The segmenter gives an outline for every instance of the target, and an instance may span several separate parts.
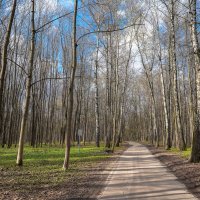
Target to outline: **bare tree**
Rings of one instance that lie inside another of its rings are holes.
[[[197,1],[195,0],[190,0],[189,2],[190,10],[190,14],[191,20],[190,24],[191,36],[192,45],[194,54],[194,61],[196,73],[196,79],[197,97],[196,101],[197,107],[196,105],[195,119],[194,124],[195,122],[193,138],[192,143],[192,148],[190,160],[192,162],[199,162],[200,160],[200,153],[199,155],[200,149],[200,143],[199,145],[200,139],[200,52],[199,54],[200,51],[198,39],[197,30],[197,17],[196,13],[197,5]]]
[[[6,31],[5,40],[4,39],[2,57],[0,53],[1,58],[0,61],[1,61],[0,74],[0,134],[2,134],[3,128],[3,118],[4,112],[3,99],[4,85],[6,72],[7,64],[7,57],[10,40],[11,35],[11,31],[14,19],[17,4],[17,0],[13,0],[13,2],[10,17],[8,26]],[[0,4],[0,9],[1,7],[2,1]]]
[[[67,114],[67,130],[66,145],[66,149],[64,162],[63,167],[64,170],[68,169],[69,165],[70,150],[72,129],[72,116],[73,112],[74,90],[74,84],[75,76],[77,65],[77,41],[76,37],[77,27],[77,16],[78,0],[75,0],[74,7],[74,11],[73,28],[73,32],[72,51],[73,49],[72,54],[73,61],[72,63],[69,89],[69,102]]]
[[[29,66],[29,70],[26,85],[26,94],[24,102],[23,117],[22,115],[20,134],[18,151],[16,164],[20,166],[23,165],[23,160],[24,142],[25,130],[28,118],[29,105],[30,103],[31,93],[32,75],[34,66],[34,62],[35,44],[35,1],[33,0],[31,0],[31,9],[32,7],[31,14],[31,27],[32,31],[31,32],[31,45],[30,49]]]

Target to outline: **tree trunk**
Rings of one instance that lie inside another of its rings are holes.
[[[17,3],[17,0],[14,0],[13,3],[10,17],[9,22],[6,33],[5,38],[5,40],[3,46],[3,50],[2,57],[0,59],[1,63],[0,72],[0,135],[2,134],[3,128],[3,115],[4,113],[3,98],[4,84],[6,71],[7,65],[7,58],[8,48],[10,40],[12,26],[15,14],[16,7]],[[0,7],[1,9],[1,4]],[[0,55],[1,57],[1,53]]]
[[[73,29],[73,45],[72,43],[73,49],[72,55],[73,57],[72,69],[71,73],[69,89],[69,103],[67,113],[67,128],[66,147],[65,156],[64,160],[63,169],[66,170],[69,168],[70,149],[71,145],[72,123],[73,124],[72,120],[73,110],[73,104],[74,98],[73,100],[74,92],[74,83],[76,70],[77,64],[77,44],[76,40],[77,22],[77,14],[78,0],[75,0],[74,6],[74,10]]]
[[[185,150],[186,148],[185,140],[184,138],[183,131],[181,123],[181,117],[179,100],[178,93],[178,74],[176,60],[176,53],[175,28],[175,16],[174,7],[175,1],[173,0],[171,0],[171,10],[170,14],[171,22],[171,46],[172,56],[171,54],[172,59],[172,63],[174,83],[173,87],[174,93],[175,112],[176,134],[176,146],[181,150]]]
[[[95,65],[95,110],[96,126],[96,146],[99,147],[100,147],[100,128],[99,121],[100,123],[99,114],[99,99],[98,84],[98,61],[99,57],[98,59],[99,51],[99,36],[97,36],[97,44]]]
[[[190,10],[191,22],[190,26],[191,32],[191,39],[193,48],[194,56],[194,60],[196,72],[196,78],[197,96],[196,103],[197,105],[196,110],[194,132],[192,142],[192,149],[190,159],[191,162],[199,162],[200,160],[200,50],[198,41],[197,28],[197,24],[196,7],[197,1],[195,0],[190,0]]]
[[[160,62],[160,71],[161,83],[162,97],[163,103],[164,113],[165,129],[165,137],[166,135],[165,142],[165,149],[167,149],[167,150],[171,148],[170,139],[169,125],[168,118],[167,106],[166,95],[164,82],[163,71],[163,67],[161,61]]]
[[[31,18],[31,25],[32,29],[31,44],[30,54],[29,67],[29,72],[26,84],[26,94],[24,104],[23,114],[21,124],[20,134],[18,151],[17,158],[17,162],[16,162],[19,166],[23,165],[23,159],[24,143],[24,139],[26,127],[26,123],[27,123],[29,107],[31,94],[31,89],[32,77],[34,62],[35,44],[35,18],[34,20],[35,14],[35,4],[34,0],[31,0],[32,5]]]

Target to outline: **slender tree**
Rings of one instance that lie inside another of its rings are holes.
[[[98,68],[99,63],[98,65],[99,60],[98,62],[99,56],[99,34],[97,34],[97,45],[96,50],[95,67],[95,109],[96,125],[96,146],[99,147],[100,147],[100,126],[99,122],[100,124],[99,113],[99,96],[98,75],[99,66]]]
[[[33,0],[31,0],[31,40],[30,52],[29,61],[29,70],[26,85],[26,95],[24,100],[24,104],[23,113],[22,117],[20,131],[19,144],[17,158],[16,164],[20,166],[23,165],[23,158],[24,144],[24,140],[26,128],[26,126],[28,118],[29,107],[31,95],[31,88],[32,80],[34,65],[35,44],[35,1]]]
[[[68,92],[69,99],[69,103],[67,113],[67,130],[66,145],[66,149],[64,162],[63,167],[64,170],[67,170],[69,166],[70,150],[71,143],[72,125],[73,106],[74,98],[74,84],[76,71],[77,65],[77,41],[76,37],[77,31],[77,16],[78,0],[75,0],[74,5],[74,10],[73,27],[73,31],[72,50],[72,58],[73,60],[71,68],[71,73],[69,87],[69,94]]]
[[[193,138],[192,143],[192,148],[190,160],[192,162],[199,162],[200,160],[200,49],[198,40],[197,27],[197,16],[196,11],[197,7],[197,1],[195,0],[191,0],[189,1],[190,11],[190,16],[191,20],[190,24],[191,36],[192,45],[194,54],[194,61],[196,73],[196,86],[197,90],[196,109],[195,122]]]
[[[2,134],[3,128],[3,117],[4,113],[3,98],[4,87],[5,79],[7,64],[7,59],[8,51],[10,40],[12,27],[14,19],[17,4],[17,0],[13,0],[13,2],[10,17],[8,25],[6,32],[5,38],[3,46],[3,50],[2,55],[0,59],[1,63],[0,61],[1,68],[0,66],[0,134]],[[2,2],[0,2],[0,7],[1,9]]]
[[[174,97],[175,115],[175,123],[176,141],[176,146],[181,150],[185,150],[186,148],[185,140],[183,132],[183,129],[181,121],[181,115],[179,98],[178,83],[178,75],[177,62],[176,45],[175,26],[175,2],[177,1],[171,0],[170,3],[170,8],[171,6],[170,13],[170,25],[171,43],[171,60],[173,72],[173,87]]]

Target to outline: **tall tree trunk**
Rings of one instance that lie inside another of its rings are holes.
[[[170,149],[171,147],[170,133],[169,128],[168,115],[167,106],[166,95],[164,82],[163,71],[163,67],[161,62],[160,66],[161,70],[160,68],[161,83],[162,93],[163,104],[164,112],[165,128],[165,134],[166,138],[165,145],[165,149]]]
[[[110,98],[111,98],[110,84],[111,84],[110,78],[109,61],[109,45],[110,47],[109,42],[107,38],[106,58],[106,114],[105,112],[106,116],[105,118],[106,120],[106,124],[105,122],[106,130],[105,147],[110,148],[111,144],[110,146],[111,138],[111,126],[110,122],[111,108]]]
[[[113,130],[112,147],[112,152],[114,152],[114,149],[116,145],[116,139],[118,127],[118,111],[119,105],[118,107],[119,97],[119,68],[118,70],[119,66],[119,44],[118,42],[116,49],[117,47],[116,52],[115,61],[114,78],[115,78],[114,81],[114,87],[113,104]]]
[[[76,70],[77,66],[77,44],[76,40],[77,22],[77,14],[78,0],[75,0],[74,5],[74,10],[73,29],[73,44],[72,42],[73,50],[72,54],[73,58],[72,69],[71,74],[69,88],[69,103],[67,113],[67,128],[66,147],[65,156],[64,160],[63,169],[66,170],[68,169],[69,165],[70,152],[71,142],[72,127],[73,121],[72,123],[73,107],[74,88],[74,83]]]
[[[122,101],[121,99],[121,105],[120,109],[121,109],[119,117],[119,126],[116,145],[118,147],[120,143],[121,138],[122,140],[122,136],[123,122],[125,121],[124,118],[125,102],[125,97],[127,88],[128,80],[128,71],[129,65],[131,58],[132,48],[132,44],[130,44],[129,54],[128,57],[125,69],[125,75],[123,84],[123,88],[121,97]]]
[[[194,71],[190,68],[192,68],[191,65],[191,61],[189,62],[188,60],[188,72],[189,88],[189,94],[190,92],[189,97],[189,127],[190,133],[189,138],[190,136],[190,143],[192,147],[192,145],[194,130],[194,113],[196,105],[195,107],[194,102],[193,94],[192,79],[192,71]]]
[[[99,57],[98,59],[99,51],[99,34],[97,37],[97,44],[95,64],[95,110],[96,126],[96,146],[99,147],[100,147],[100,126],[99,111],[99,99],[98,84],[98,61]]]
[[[31,89],[32,77],[34,62],[35,44],[35,8],[35,4],[34,0],[31,0],[32,7],[31,16],[31,26],[32,30],[31,43],[30,55],[29,66],[29,71],[27,80],[26,85],[26,94],[24,104],[23,114],[21,122],[20,136],[19,140],[19,144],[17,158],[16,164],[20,166],[23,165],[23,159],[24,143],[24,139],[26,127],[26,123],[27,123],[29,107],[31,94]]]
[[[190,10],[191,22],[190,26],[191,32],[191,39],[193,48],[194,56],[194,60],[196,72],[196,80],[197,94],[196,105],[197,103],[196,109],[194,132],[192,142],[192,148],[190,160],[192,162],[199,162],[200,160],[200,51],[198,39],[197,28],[197,20],[196,11],[197,1],[195,0],[191,0],[189,1],[190,5]]]
[[[170,136],[169,120],[169,116],[167,108],[166,91],[164,79],[164,73],[162,61],[162,52],[161,43],[159,27],[159,19],[157,14],[156,12],[157,23],[156,27],[158,31],[159,53],[158,57],[159,55],[160,71],[161,87],[161,89],[162,97],[164,113],[164,125],[165,137],[164,146],[165,144],[165,149],[170,149],[171,147],[170,141],[171,143]]]
[[[170,12],[171,26],[170,30],[171,34],[171,46],[172,56],[171,54],[172,60],[172,64],[174,79],[174,83],[173,87],[174,93],[175,113],[176,129],[176,146],[181,150],[185,150],[186,148],[185,140],[184,138],[182,126],[181,121],[181,117],[179,100],[178,89],[178,73],[176,61],[176,47],[175,28],[175,1],[173,0],[171,0],[171,10]]]
[[[10,17],[9,22],[6,33],[5,38],[5,40],[3,46],[3,50],[2,55],[0,59],[1,63],[0,64],[1,65],[0,68],[1,72],[0,70],[0,135],[2,134],[3,128],[3,115],[4,113],[3,98],[4,84],[6,71],[7,65],[7,58],[8,48],[10,40],[12,26],[15,14],[17,2],[17,0],[13,0],[13,3]],[[0,7],[1,9],[1,4]],[[2,2],[1,3],[2,5]]]

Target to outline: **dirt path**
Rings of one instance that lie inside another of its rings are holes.
[[[148,149],[142,145],[137,143],[132,143],[132,146],[127,149],[121,156],[117,163],[116,168],[112,171],[107,180],[106,187],[103,191],[98,197],[99,200],[118,200],[120,199],[125,200],[129,199],[142,200],[179,200],[193,200],[197,199],[193,195],[189,193],[184,185],[178,181],[174,175],[168,171],[166,167],[162,165]]]

